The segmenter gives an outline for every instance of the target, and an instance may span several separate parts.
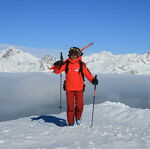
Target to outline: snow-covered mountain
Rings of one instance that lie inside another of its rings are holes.
[[[138,54],[127,54],[113,55],[111,52],[103,51],[99,53],[95,53],[89,56],[84,56],[82,61],[86,62],[87,65],[91,72],[96,73],[106,74],[111,73],[120,73],[141,74],[150,74],[150,52],[148,52],[142,55]],[[50,67],[56,60],[55,58],[49,55],[46,55],[42,58],[37,58],[37,57],[30,54],[14,47],[8,47],[4,50],[0,51],[0,72],[49,72],[48,67]]]
[[[4,50],[0,51],[0,72],[35,72],[48,71],[48,69],[47,68],[51,66],[54,62],[55,60],[56,59],[49,55],[47,55],[42,58],[41,59],[34,56],[28,53],[24,52],[21,50],[17,49],[13,47],[10,47]]]
[[[150,74],[150,52],[148,52],[142,55],[138,54],[126,54],[114,55],[110,52],[102,51],[102,52],[95,54],[91,54],[93,55],[83,57],[83,59],[87,64],[89,68],[90,68],[92,72],[99,73],[107,74],[108,73],[123,73],[140,74]]]

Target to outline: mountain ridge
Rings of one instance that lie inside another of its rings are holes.
[[[95,53],[89,56],[87,56],[83,57],[83,59],[87,64],[88,66],[93,72],[98,73],[105,73],[103,74],[112,73],[122,73],[137,74],[150,74],[150,52],[143,54],[142,55],[134,53],[130,54],[122,54],[114,55],[110,52],[104,51],[101,52],[96,54]],[[94,70],[93,65],[95,65],[95,69]]]
[[[90,70],[94,73],[109,74],[124,73],[138,75],[146,75],[150,74],[150,51],[144,54],[138,54],[134,53],[130,54],[119,54],[115,55],[108,51],[102,51],[98,53],[94,53],[88,56],[83,56],[83,60],[87,65]],[[56,60],[57,59],[50,55],[46,55],[41,58],[38,58],[29,53],[25,52],[22,50],[12,46],[10,46],[5,49],[0,51],[0,72],[47,72],[51,71],[47,68],[51,67]]]

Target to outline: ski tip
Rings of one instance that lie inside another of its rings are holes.
[[[95,43],[93,42],[91,42],[91,43],[79,50],[83,51],[84,50],[93,44]]]

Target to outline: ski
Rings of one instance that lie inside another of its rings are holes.
[[[91,42],[91,43],[84,47],[80,49],[81,51],[81,52],[87,48],[94,44],[94,42]]]

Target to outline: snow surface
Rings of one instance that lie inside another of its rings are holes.
[[[74,126],[72,127],[66,126],[66,113],[55,114],[39,116],[34,116],[22,118],[15,120],[4,122],[0,122],[0,148],[4,149],[67,149],[121,149],[149,149],[150,143],[150,110],[148,109],[145,110],[141,109],[131,108],[123,104],[119,103],[109,102],[107,101],[103,103],[95,105],[94,118],[94,124],[92,128],[90,128],[91,123],[91,119],[92,105],[85,106],[84,111],[82,118],[82,124],[79,126]]]

